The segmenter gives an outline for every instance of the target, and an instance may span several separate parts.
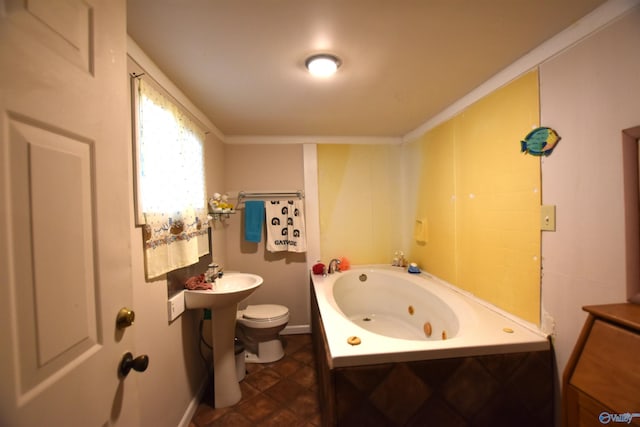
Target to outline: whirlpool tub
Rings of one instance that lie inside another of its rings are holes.
[[[324,276],[311,275],[312,332],[318,370],[324,425],[423,425],[442,426],[459,425],[521,425],[524,419],[532,425],[553,425],[553,365],[549,340],[535,326],[520,320],[426,273],[410,274],[398,267],[368,266]]]
[[[325,333],[332,367],[351,366],[374,363],[394,362],[527,351],[549,350],[549,342],[546,336],[536,330],[534,326],[522,322],[465,294],[444,282],[425,273],[411,274],[397,267],[376,266],[356,268],[324,277],[313,276],[313,286],[317,304]]]

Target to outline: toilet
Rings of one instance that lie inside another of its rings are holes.
[[[281,305],[269,304],[261,304],[259,305],[248,305],[244,310],[238,310],[236,320],[236,333],[245,346],[245,359],[246,363],[270,363],[281,359],[284,355],[283,347],[279,335],[289,321],[289,311],[287,307]]]

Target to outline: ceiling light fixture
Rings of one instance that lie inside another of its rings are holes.
[[[309,57],[305,60],[305,65],[308,70],[312,75],[320,77],[327,77],[334,74],[337,70],[341,63],[340,59],[334,55],[328,54],[317,54]]]

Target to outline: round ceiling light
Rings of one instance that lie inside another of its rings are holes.
[[[335,73],[340,65],[341,65],[341,61],[336,56],[328,54],[319,54],[308,57],[305,62],[305,66],[312,75],[320,77],[327,77]]]

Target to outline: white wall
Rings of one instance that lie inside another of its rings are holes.
[[[263,285],[253,294],[240,304],[241,309],[248,304],[280,304],[289,307],[290,319],[285,333],[309,332],[309,275],[307,265],[307,253],[269,252],[265,249],[265,229],[260,243],[252,243],[244,241],[244,207],[240,206],[237,214],[228,219],[225,226],[228,236],[224,250],[227,258],[226,268],[258,274],[264,279]],[[303,144],[228,144],[225,149],[225,167],[232,172],[226,177],[226,190],[234,198],[238,191],[261,192],[295,191],[304,189],[303,152]]]
[[[147,354],[149,358],[149,367],[144,373],[136,374],[139,396],[141,425],[159,427],[172,427],[188,424],[198,402],[198,393],[207,380],[208,368],[200,357],[198,344],[200,338],[198,328],[202,312],[194,310],[185,311],[179,318],[169,324],[167,310],[168,287],[166,276],[150,282],[145,280],[142,237],[140,228],[132,228],[130,236],[132,251],[133,291],[134,310],[136,314],[135,322],[131,328],[135,338],[135,354]],[[129,67],[149,74],[144,78],[153,78],[208,128],[205,144],[205,168],[207,189],[224,189],[224,145],[217,130],[164,75],[130,38],[128,43]],[[221,254],[220,261],[224,263],[225,230],[215,230],[214,252]],[[130,179],[131,197],[133,201],[133,183],[131,174]],[[133,209],[130,205],[131,223],[133,224]],[[143,69],[137,68],[131,59]]]
[[[555,321],[554,343],[559,374],[563,372],[586,316],[581,306],[626,302],[625,249],[621,131],[640,124],[640,7],[636,7],[615,22],[540,66],[541,106],[541,124],[556,129],[562,138],[552,155],[542,160],[542,202],[557,206],[557,232],[542,232],[543,275],[542,280],[543,307]]]

